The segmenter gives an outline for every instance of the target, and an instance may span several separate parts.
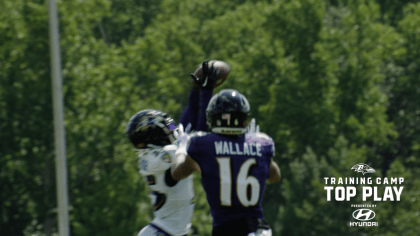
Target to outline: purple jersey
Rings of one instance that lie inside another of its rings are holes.
[[[199,133],[191,138],[188,150],[188,155],[194,159],[200,166],[202,173],[202,184],[207,196],[207,199],[210,206],[213,219],[213,227],[241,218],[256,218],[263,219],[262,198],[265,187],[266,180],[268,176],[271,159],[274,154],[274,145],[272,139],[263,133],[250,133],[240,136],[231,136],[212,133]]]

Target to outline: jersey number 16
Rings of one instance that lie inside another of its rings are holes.
[[[241,166],[238,173],[236,181],[236,194],[240,203],[246,207],[254,206],[258,203],[260,195],[260,184],[257,178],[253,176],[248,175],[250,169],[252,165],[256,164],[256,158],[250,158],[245,161]],[[231,158],[227,157],[220,157],[216,158],[219,165],[220,183],[220,198],[222,206],[232,206],[232,183],[231,162]],[[248,191],[247,190],[250,186],[250,196],[247,195]]]

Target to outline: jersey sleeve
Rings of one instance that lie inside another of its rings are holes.
[[[197,120],[197,126],[196,130],[199,131],[204,131],[204,132],[208,130],[206,114],[206,110],[210,100],[211,100],[213,92],[213,90],[201,90],[201,100],[200,111]]]
[[[195,160],[198,155],[197,156],[199,149],[198,151],[197,145],[198,147],[197,143],[197,139],[194,135],[189,141],[189,143],[187,149],[187,154],[192,158]]]
[[[275,147],[273,139],[267,135],[263,133],[257,133],[257,136],[259,136],[263,138],[266,145],[263,147],[267,149],[267,152],[270,158],[274,157],[275,153]]]
[[[190,157],[196,161],[201,157],[200,152],[202,151],[203,147],[200,147],[200,137],[201,137],[206,133],[202,132],[196,132],[191,135],[187,149],[187,153]]]
[[[193,125],[191,126],[192,130],[196,130],[197,128],[197,122],[199,111],[199,107],[200,95],[199,91],[191,90],[190,93],[189,97],[189,101],[187,107],[183,113],[181,117],[180,122],[185,128],[189,124]]]
[[[254,133],[246,134],[247,138],[248,139],[252,139],[252,140],[256,139],[261,145],[262,150],[266,158],[270,158],[274,157],[275,153],[275,147],[274,142],[272,138],[266,134],[261,132],[257,132],[259,133]]]

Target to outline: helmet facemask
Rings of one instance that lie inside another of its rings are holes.
[[[243,134],[247,132],[248,118],[249,114],[240,112],[231,112],[229,113],[220,113],[211,115],[207,118],[208,120],[208,124],[212,132],[216,133],[232,135],[239,135]]]

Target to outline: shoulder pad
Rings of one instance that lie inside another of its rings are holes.
[[[174,145],[167,145],[166,147],[160,148],[152,149],[139,155],[141,168],[141,171],[148,172],[158,172],[167,170],[170,166],[174,156],[176,150],[176,146]]]
[[[172,144],[164,147],[162,151],[159,153],[160,157],[161,160],[167,163],[171,163],[174,158],[176,150],[177,150],[177,146]]]
[[[255,133],[256,137],[268,140],[272,140],[273,139],[266,134],[261,132],[257,132],[259,133]]]

